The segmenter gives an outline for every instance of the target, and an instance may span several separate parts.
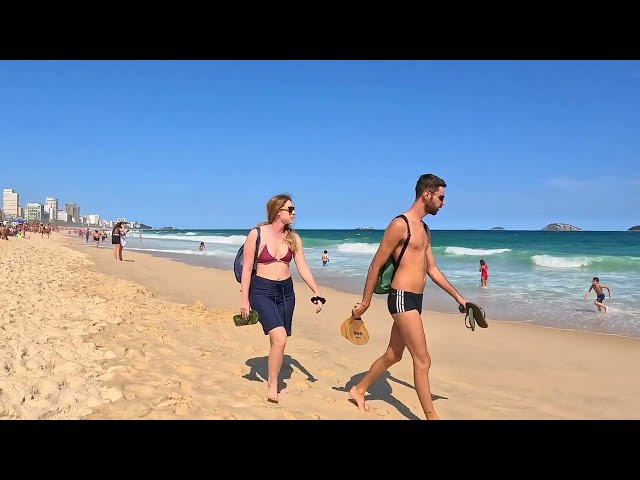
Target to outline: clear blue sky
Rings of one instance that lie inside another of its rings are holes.
[[[249,228],[264,217],[264,205],[271,195],[282,192],[293,193],[298,228],[351,228],[365,224],[384,229],[390,219],[413,203],[415,182],[421,173],[435,173],[447,181],[446,206],[429,222],[433,229],[488,229],[498,225],[511,229],[539,229],[552,222],[567,222],[586,229],[619,230],[640,223],[640,61],[1,61],[0,72],[0,187],[19,191],[21,205],[56,195],[62,207],[67,202],[79,203],[82,214],[98,213],[109,220],[121,216],[157,227],[171,225],[181,228]]]

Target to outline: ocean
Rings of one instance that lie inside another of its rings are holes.
[[[531,323],[549,327],[628,336],[640,338],[640,232],[594,231],[569,232],[496,230],[490,231],[432,230],[432,250],[440,270],[465,298],[474,301],[485,309],[489,322],[506,320]],[[302,239],[306,257],[317,283],[345,292],[361,294],[368,267],[382,237],[383,230],[302,230],[297,230]],[[231,270],[237,250],[244,242],[248,230],[192,229],[165,231],[156,230],[132,231],[124,250],[139,251],[170,258],[191,264],[227,270]],[[455,301],[427,279],[424,309],[449,313],[457,312]],[[597,312],[593,302],[596,296],[593,291],[584,299],[593,276],[599,276],[601,284],[611,287],[612,298],[604,301],[610,308],[607,314]],[[479,259],[484,259],[489,267],[489,288],[480,288]],[[326,248],[331,259],[327,266],[322,266],[321,255]],[[201,240],[206,246],[204,253],[197,250]],[[300,277],[291,262],[294,278]]]

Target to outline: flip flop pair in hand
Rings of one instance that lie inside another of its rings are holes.
[[[459,310],[462,314],[466,312],[465,321],[465,326],[474,332],[476,324],[481,328],[487,328],[488,326],[486,319],[486,315],[484,311],[481,307],[476,304],[472,302],[466,302],[466,306],[459,305]]]

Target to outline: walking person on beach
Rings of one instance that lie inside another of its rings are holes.
[[[488,266],[485,261],[482,258],[480,261],[480,265],[479,272],[481,272],[481,285],[483,288],[487,288],[488,284]]]
[[[121,235],[123,239],[125,234],[123,222],[118,222],[114,227],[111,234],[111,240],[113,248],[114,258],[116,261],[118,260],[122,261],[122,253],[123,245],[121,242]]]
[[[601,309],[604,308],[604,312],[607,313],[608,307],[603,304],[605,296],[602,289],[607,289],[609,298],[611,298],[611,294],[609,286],[604,285],[600,285],[598,277],[593,277],[592,284],[587,292],[584,294],[585,300],[592,289],[596,292],[597,298],[594,302],[599,312],[603,310]]]
[[[375,361],[368,372],[357,385],[350,390],[349,394],[362,412],[367,410],[364,397],[367,390],[380,375],[401,360],[404,350],[408,348],[413,361],[414,385],[426,419],[439,419],[434,409],[428,375],[431,364],[421,314],[426,275],[437,285],[452,297],[459,305],[466,306],[467,301],[449,282],[436,265],[431,248],[429,229],[421,219],[429,214],[436,215],[444,204],[446,182],[433,174],[425,174],[419,177],[415,189],[415,200],[411,207],[403,214],[407,222],[400,216],[393,219],[385,230],[379,247],[369,267],[362,299],[352,310],[352,317],[360,318],[369,307],[380,270],[392,254],[396,263],[395,272],[388,295],[388,309],[393,319],[389,343],[386,352]],[[409,242],[399,266],[397,260],[408,234],[408,226],[411,232]]]
[[[280,194],[272,197],[266,204],[267,220],[250,231],[244,244],[243,268],[241,278],[241,316],[246,319],[252,309],[257,312],[264,334],[269,336],[270,346],[268,361],[267,400],[273,403],[278,403],[278,394],[286,391],[278,392],[278,379],[284,356],[284,352],[288,337],[292,335],[292,322],[296,299],[289,264],[293,258],[300,276],[314,293],[310,301],[316,305],[316,313],[320,312],[326,300],[321,296],[319,288],[315,282],[305,257],[300,236],[291,229],[295,216],[295,211],[290,194]],[[258,233],[256,229],[260,229],[260,240],[258,247],[257,270],[252,273]]]
[[[96,229],[95,229],[93,234],[93,238],[97,248],[99,247],[101,236],[98,230]]]

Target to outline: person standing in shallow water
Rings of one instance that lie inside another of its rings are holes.
[[[322,260],[323,266],[326,266],[329,262],[329,258],[327,249],[326,251],[325,249],[322,256]]]
[[[484,289],[488,286],[488,266],[485,261],[482,259],[480,261],[480,266],[479,271],[481,274],[481,285]]]
[[[266,207],[268,220],[255,227],[260,229],[260,243],[258,247],[257,269],[253,275],[253,261],[256,250],[257,232],[255,228],[250,231],[244,244],[243,268],[241,279],[241,303],[240,310],[242,318],[247,318],[252,309],[257,311],[264,334],[269,336],[270,348],[268,360],[267,401],[274,403],[278,403],[278,396],[286,391],[278,392],[278,381],[288,337],[292,335],[292,322],[296,299],[289,264],[293,259],[300,276],[310,288],[314,295],[310,301],[316,305],[316,313],[320,312],[326,300],[322,297],[305,258],[301,238],[291,227],[295,217],[295,211],[290,194],[282,194],[273,196],[267,203]]]

